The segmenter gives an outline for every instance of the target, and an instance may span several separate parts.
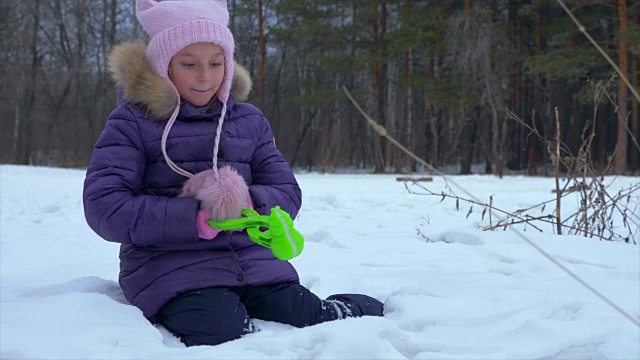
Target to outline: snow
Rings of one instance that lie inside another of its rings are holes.
[[[487,359],[640,359],[640,329],[549,261],[512,231],[481,231],[478,225],[486,225],[478,210],[467,219],[468,206],[456,211],[455,202],[411,193],[392,175],[329,175],[313,173],[296,174],[303,191],[303,205],[295,225],[306,238],[304,253],[292,261],[298,270],[303,284],[321,297],[344,292],[366,293],[385,301],[385,316],[341,320],[301,329],[281,324],[256,320],[257,332],[223,345],[186,348],[162,327],[149,324],[138,309],[128,304],[118,285],[118,245],[102,240],[89,229],[84,220],[81,195],[85,171],[77,170],[1,165],[0,170],[0,359],[11,359]],[[616,242],[605,242],[578,236],[556,236],[549,225],[542,234],[529,228],[523,234],[637,320],[640,316],[640,246]],[[513,210],[552,198],[553,178],[456,176],[455,181],[482,200],[494,195],[494,204]],[[639,181],[638,177],[617,178],[611,187],[626,187]],[[424,184],[437,193],[446,189],[443,178]],[[568,199],[563,205],[568,213],[579,204]]]

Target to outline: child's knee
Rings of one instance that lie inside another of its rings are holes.
[[[199,320],[177,323],[168,319],[160,323],[168,330],[182,341],[186,346],[211,345],[218,345],[223,343],[241,338],[245,334],[252,332],[253,327],[248,317],[232,319],[235,321],[226,321],[223,323],[218,322],[213,324],[203,319]]]
[[[205,334],[197,333],[199,334],[192,334],[180,336],[181,341],[188,347],[193,346],[207,345],[212,346],[221,344],[229,341],[236,340],[240,338],[245,334],[250,332],[251,329],[243,328],[241,329],[219,329],[224,331],[222,331]]]
[[[158,314],[157,321],[188,346],[201,345],[216,345],[239,338],[243,335],[252,331],[252,326],[245,307],[238,300],[237,295],[230,292],[225,289],[210,288],[195,291],[178,296],[165,305]]]

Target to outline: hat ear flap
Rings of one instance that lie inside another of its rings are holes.
[[[151,0],[137,0],[136,3],[136,12],[139,13],[149,10],[157,4],[155,1]]]

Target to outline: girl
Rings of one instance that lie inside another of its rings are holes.
[[[251,87],[248,73],[233,62],[234,39],[228,28],[229,16],[225,0],[196,0],[170,1],[136,0],[137,18],[150,36],[149,44],[126,43],[115,47],[109,58],[110,69],[121,90],[120,104],[111,114],[95,147],[85,180],[83,197],[86,220],[91,228],[104,240],[121,243],[119,282],[128,301],[139,308],[151,322],[161,324],[188,345],[214,345],[238,338],[252,331],[251,317],[302,327],[347,317],[383,315],[383,304],[369,296],[354,294],[333,295],[323,301],[300,284],[296,271],[289,262],[276,259],[269,249],[252,243],[246,232],[220,232],[205,225],[208,218],[222,220],[240,217],[241,209],[248,205],[261,214],[268,214],[277,204],[294,218],[301,206],[301,191],[289,165],[276,147],[269,123],[258,109],[244,101]]]

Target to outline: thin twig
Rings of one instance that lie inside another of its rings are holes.
[[[555,155],[556,159],[555,164],[555,181],[557,193],[556,194],[556,220],[557,228],[556,230],[558,235],[562,235],[561,214],[561,201],[559,181],[559,170],[561,159],[560,147],[561,141],[561,135],[559,115],[557,106],[555,107],[556,127],[556,151]]]

